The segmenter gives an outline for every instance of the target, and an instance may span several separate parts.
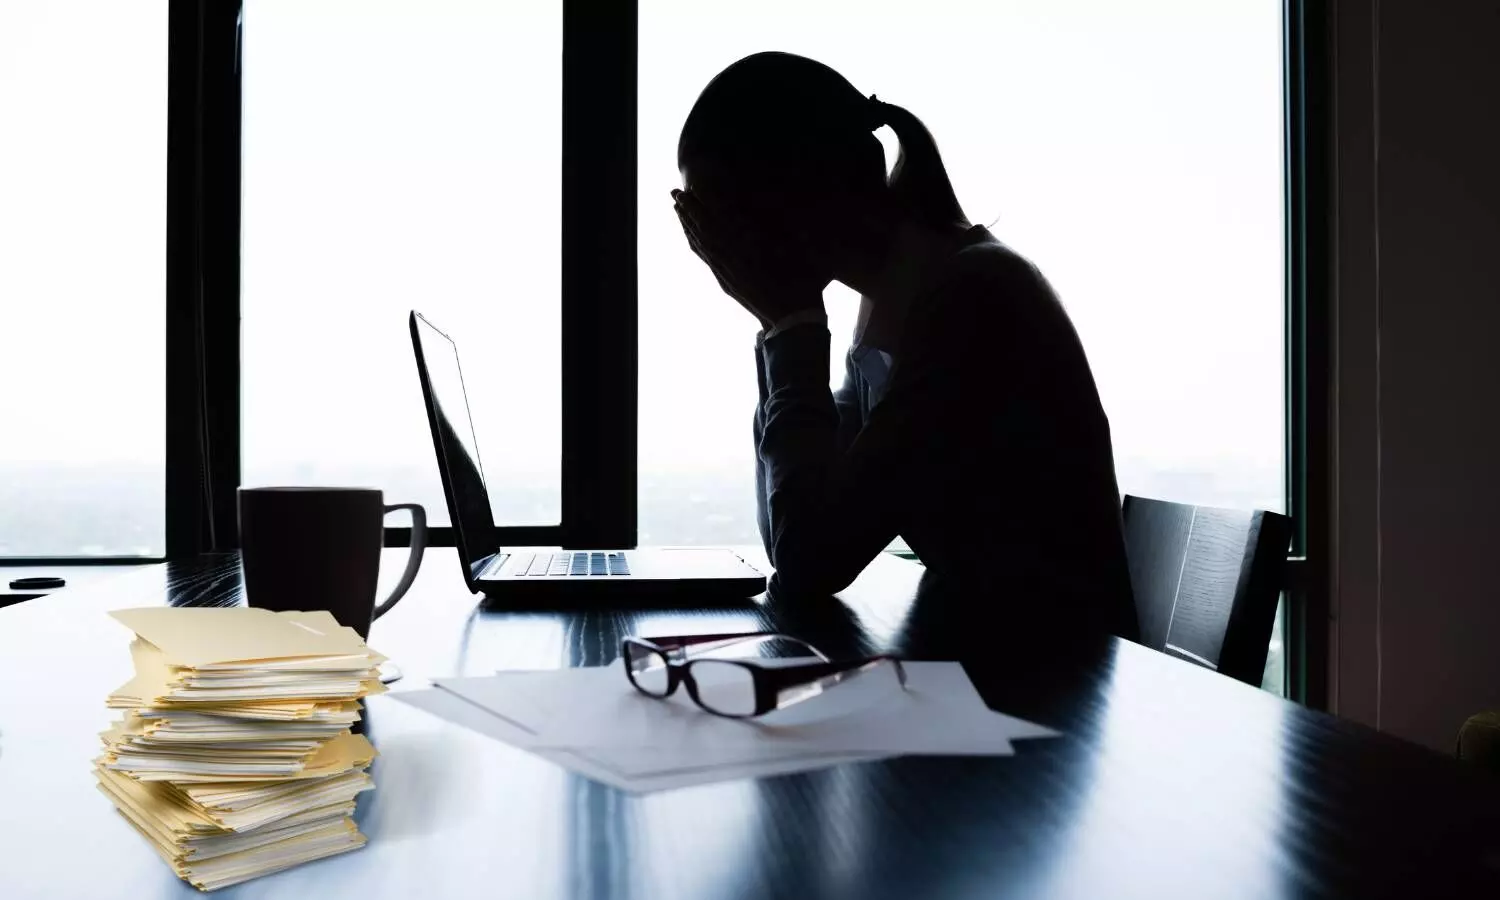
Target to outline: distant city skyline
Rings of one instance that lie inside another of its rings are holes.
[[[160,466],[75,466],[0,462],[0,558],[22,556],[160,556],[164,551],[165,528],[163,475]],[[724,468],[714,471],[640,473],[638,539],[642,545],[758,544],[752,471]],[[1205,505],[1282,510],[1280,472],[1243,473],[1238,481],[1219,471],[1136,471],[1121,480],[1122,492]],[[388,502],[418,502],[426,507],[431,525],[448,525],[447,510],[434,464],[413,463],[403,467],[359,470],[337,465],[245,472],[245,484],[303,484],[368,486],[382,489]],[[553,524],[559,515],[556,477],[529,481],[492,472],[492,505],[500,525]],[[401,528],[407,522],[393,515],[388,525]]]
[[[27,556],[163,556],[165,524],[161,466],[65,467],[0,462],[0,558]],[[644,545],[757,545],[753,484],[750,473],[722,473],[715,477],[677,473],[642,473],[638,540]],[[1270,489],[1269,473],[1261,473],[1258,489],[1251,477],[1229,485],[1213,471],[1140,473],[1123,491],[1166,499],[1235,507],[1281,509],[1277,488],[1269,496],[1255,493]],[[263,478],[246,477],[246,484],[272,482],[359,485],[383,488],[388,502],[422,502],[434,525],[447,523],[447,514],[434,466],[414,465],[384,472],[350,473],[343,479],[300,478],[296,472],[265,473]],[[547,485],[530,491],[501,483],[492,499],[493,506],[517,512],[555,509],[555,486]],[[1283,690],[1285,659],[1281,617],[1277,617],[1263,687],[1279,693]],[[547,519],[522,519],[503,524],[539,524]],[[391,526],[407,524],[393,516]]]

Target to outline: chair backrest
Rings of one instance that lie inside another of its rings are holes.
[[[1292,520],[1278,513],[1201,507],[1129,496],[1124,497],[1123,518],[1131,581],[1140,624],[1142,644],[1254,685],[1261,683],[1292,532]]]

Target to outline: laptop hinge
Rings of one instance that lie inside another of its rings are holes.
[[[508,558],[509,554],[497,550],[497,552],[477,562],[472,575],[473,579],[483,579],[493,574],[497,575],[499,570]]]

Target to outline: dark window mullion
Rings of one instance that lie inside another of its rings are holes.
[[[1319,0],[1288,0],[1285,8],[1286,303],[1287,509],[1295,524],[1288,575],[1287,654],[1291,698],[1315,708],[1327,708],[1327,610],[1328,494],[1327,398],[1329,389],[1328,312],[1327,104],[1328,6]]]
[[[569,547],[632,547],[637,541],[637,312],[636,167],[637,2],[563,0],[562,158],[562,544]]]
[[[236,492],[240,476],[239,332],[240,146],[240,3],[235,0],[171,0],[169,21],[166,354],[166,556],[182,557],[237,546]]]

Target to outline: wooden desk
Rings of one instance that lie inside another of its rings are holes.
[[[695,900],[765,897],[883,898],[1106,897],[1445,896],[1464,885],[1481,888],[1470,896],[1500,896],[1500,786],[1452,761],[1137,647],[1110,640],[1069,651],[954,620],[954,600],[919,589],[919,567],[884,556],[838,602],[771,601],[737,610],[482,613],[460,583],[452,550],[434,550],[412,594],[373,628],[371,642],[407,673],[396,689],[425,686],[427,676],[610,662],[622,633],[678,633],[776,627],[807,638],[833,654],[885,646],[918,658],[965,656],[970,673],[993,706],[1064,729],[1064,739],[1025,743],[1013,759],[908,758],[639,797],[627,796],[381,696],[368,703],[369,735],[381,753],[358,815],[368,848],[230,889],[224,896],[266,898],[343,897]],[[92,587],[0,610],[0,898],[149,898],[193,895],[97,793],[89,767],[110,714],[102,702],[129,675],[128,633],[103,614],[112,608],[161,603],[231,604],[239,602],[238,564],[232,557],[148,568]]]

